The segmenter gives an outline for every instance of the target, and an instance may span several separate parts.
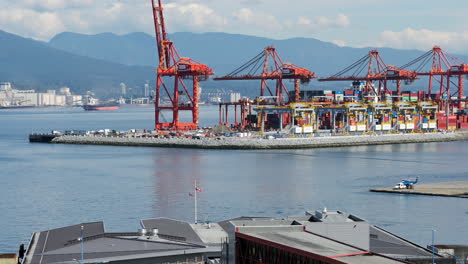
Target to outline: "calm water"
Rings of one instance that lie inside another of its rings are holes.
[[[80,109],[49,109],[0,111],[0,252],[15,251],[20,243],[28,243],[31,232],[89,221],[105,221],[108,231],[136,231],[140,219],[161,216],[193,221],[193,198],[188,196],[194,180],[198,180],[203,190],[199,197],[199,219],[214,221],[245,215],[272,216],[303,215],[305,210],[323,208],[343,210],[360,216],[376,224],[425,246],[431,242],[431,230],[436,228],[436,243],[468,244],[468,199],[368,193],[369,188],[390,186],[405,178],[419,176],[422,182],[434,182],[468,180],[468,142],[397,145],[308,150],[260,151],[233,151],[100,146],[29,144],[26,136],[32,131],[48,131],[52,129],[110,129],[152,128],[153,117],[152,108],[128,108],[112,112],[85,112]],[[202,110],[202,124],[210,125],[216,123],[217,107],[204,106]]]

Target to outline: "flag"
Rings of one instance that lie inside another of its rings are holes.
[[[195,187],[195,190],[199,192],[202,192],[202,189],[198,188],[200,187]]]

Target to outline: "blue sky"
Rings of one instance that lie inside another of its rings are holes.
[[[468,24],[466,18],[468,11],[468,0],[447,0],[442,2],[433,0],[289,0],[164,0],[167,23],[170,32],[186,31],[197,32],[223,32],[253,35],[281,39],[296,37],[309,37],[331,42],[338,45],[355,47],[380,46],[408,49],[428,50],[435,45],[440,45],[449,52],[468,54]],[[0,4],[0,29],[24,36],[41,40],[48,40],[56,34],[65,31],[69,31],[90,34],[109,32],[120,34],[138,31],[152,33],[153,29],[150,0],[2,0]]]

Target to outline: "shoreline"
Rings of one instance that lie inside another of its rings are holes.
[[[402,144],[439,142],[460,141],[468,140],[468,133],[428,133],[426,134],[398,134],[376,135],[342,136],[313,137],[309,138],[292,138],[270,139],[248,138],[220,138],[222,139],[210,138],[193,139],[183,138],[151,138],[129,137],[89,136],[62,136],[54,138],[50,143],[57,144],[99,145],[124,146],[137,146],[152,147],[175,148],[217,149],[234,150],[251,150],[274,149],[298,149],[321,148],[344,147],[375,145]]]

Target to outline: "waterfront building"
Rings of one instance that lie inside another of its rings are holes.
[[[70,93],[70,88],[66,87],[60,88],[58,95],[55,90],[48,90],[44,93],[38,93],[34,90],[21,90],[13,89],[12,84],[7,82],[5,83],[0,83],[0,107],[32,107],[55,106],[69,106],[82,105],[83,96],[79,95],[74,95]]]
[[[253,217],[242,217],[215,223],[193,224],[187,222],[164,218],[141,220],[139,231],[113,233],[105,232],[103,222],[81,224],[33,233],[23,264],[72,263],[133,263],[137,264],[206,263],[258,264],[263,263],[275,264],[298,263],[340,264],[345,263],[376,264],[406,263],[429,264],[432,260],[432,252],[407,240],[371,224],[359,217],[339,211],[323,211],[306,212],[305,216],[294,216],[283,218]],[[455,259],[435,255],[438,264],[453,264]]]

